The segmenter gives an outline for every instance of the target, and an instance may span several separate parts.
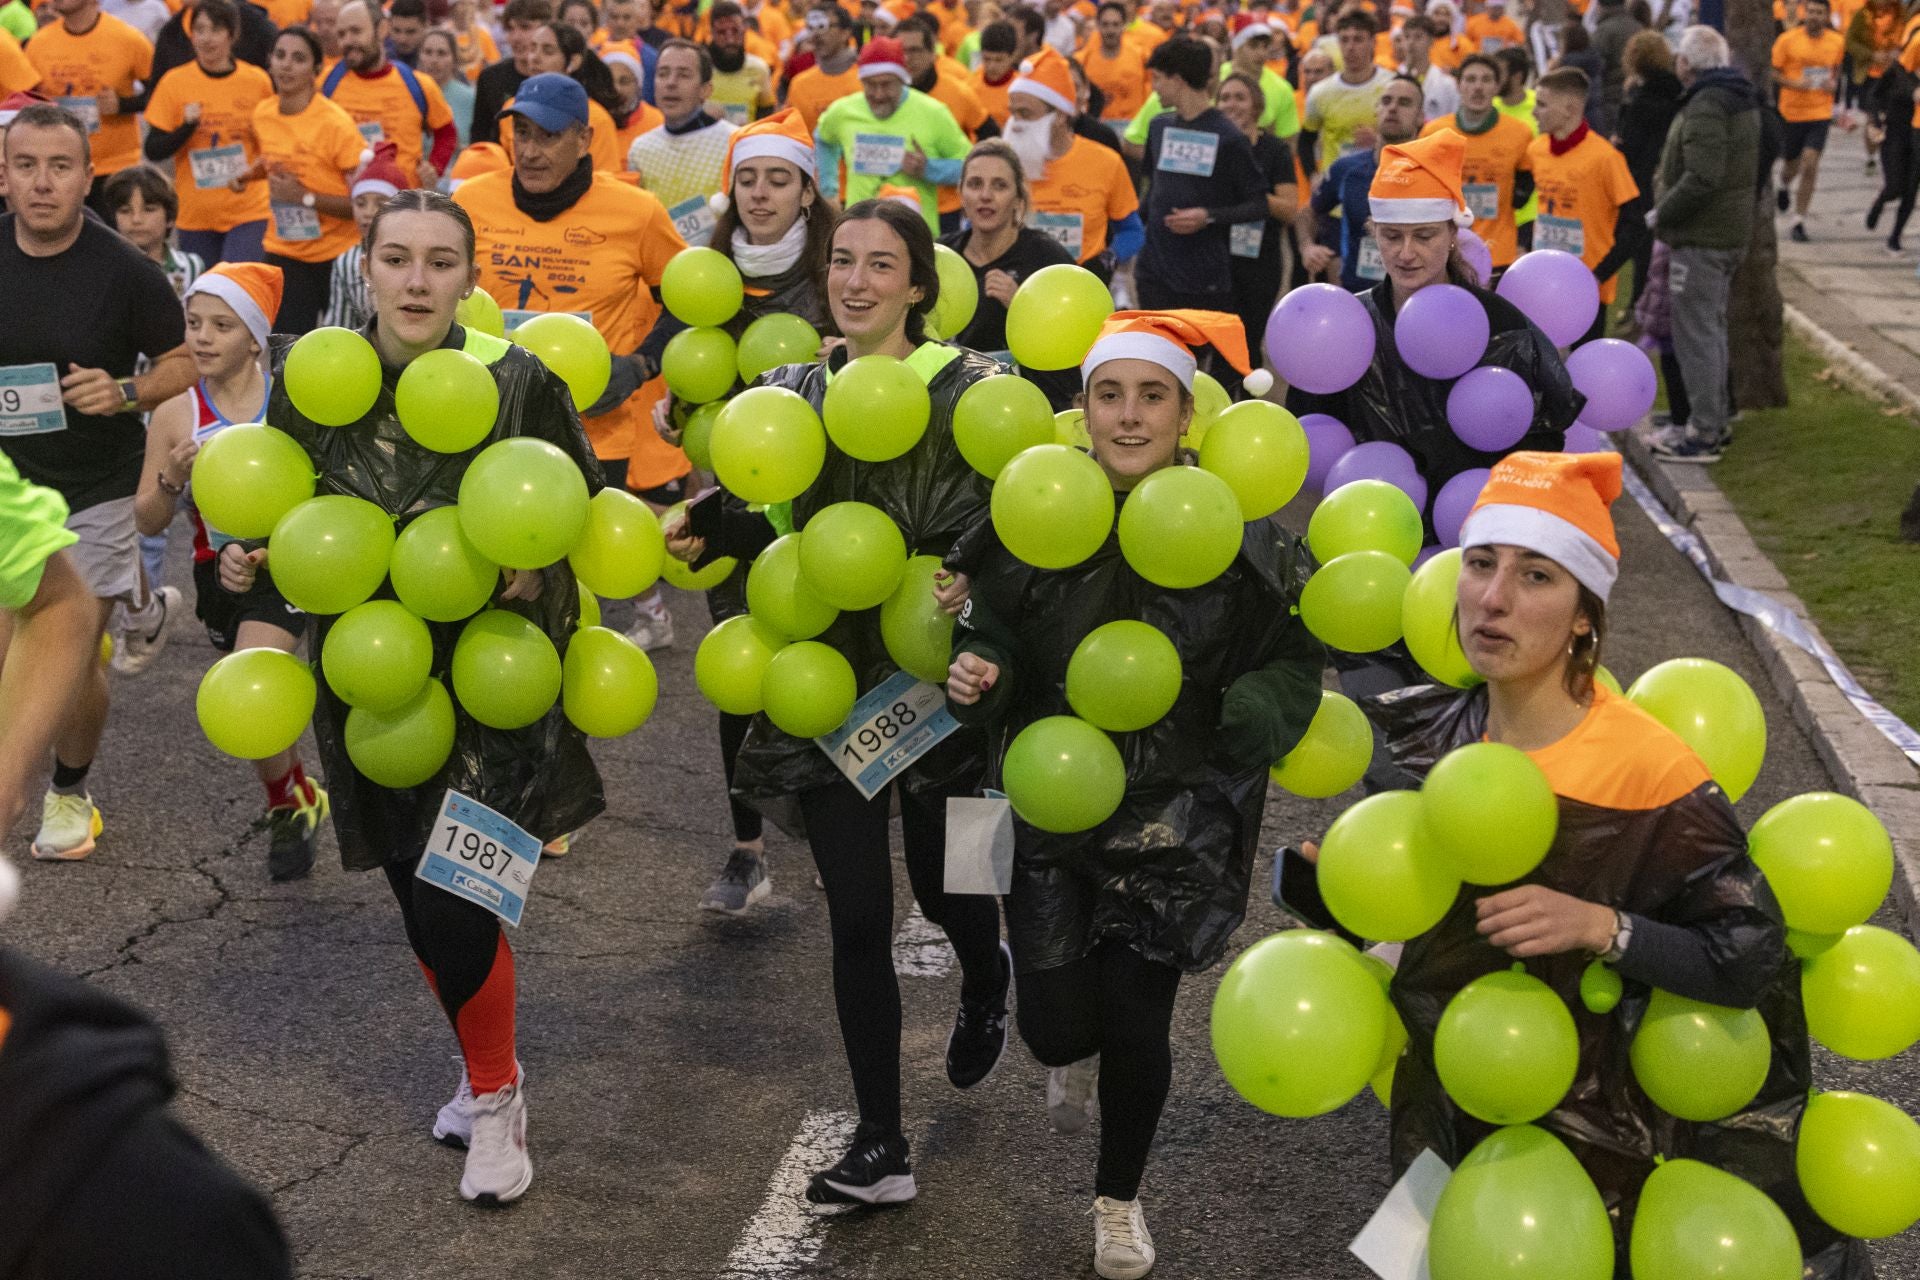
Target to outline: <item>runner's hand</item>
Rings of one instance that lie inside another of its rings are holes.
[[[499,596],[500,601],[536,601],[544,588],[541,570],[502,569],[505,585]]]
[[[706,548],[705,539],[689,535],[689,522],[683,517],[663,530],[667,552],[674,558],[688,564],[699,559],[704,553]]]
[[[436,190],[440,177],[439,171],[430,162],[424,158],[419,161],[416,171],[418,186],[429,191]]]
[[[92,416],[106,416],[119,413],[124,401],[117,381],[103,369],[84,369],[76,364],[69,364],[70,372],[61,381],[64,403],[78,412]]]
[[[1611,945],[1616,926],[1613,909],[1537,885],[1525,885],[1476,900],[1477,931],[1492,944],[1519,958],[1575,952],[1602,953]]]
[[[230,543],[222,548],[218,558],[218,574],[221,587],[232,594],[244,594],[252,588],[256,580],[259,567],[267,558],[267,548],[249,551],[238,543]]]
[[[270,199],[273,203],[287,205],[300,205],[307,191],[296,175],[289,170],[279,169],[269,173],[268,177],[270,193]]]
[[[118,93],[109,88],[101,90],[96,96],[97,112],[103,117],[113,116],[121,113],[121,101]]]
[[[933,597],[943,613],[956,616],[966,605],[970,592],[970,579],[968,575],[943,569],[935,571]]]
[[[983,292],[991,299],[1005,306],[1009,305],[1018,287],[1014,277],[1008,272],[996,269],[987,272],[982,283]]]
[[[189,436],[171,448],[164,470],[167,480],[176,487],[184,487],[191,475],[192,463],[200,448],[200,443]]]
[[[924,176],[928,157],[916,139],[909,141],[901,163],[901,171],[911,177],[918,179]]]
[[[664,442],[678,447],[681,443],[683,433],[682,429],[674,424],[672,418],[673,396],[669,393],[656,401],[652,411],[652,422],[657,434]]]
[[[1177,209],[1166,215],[1163,221],[1168,230],[1183,235],[1196,233],[1208,226],[1208,217],[1206,209],[1202,207]]]
[[[1326,246],[1318,244],[1312,244],[1305,247],[1301,252],[1302,263],[1310,273],[1317,276],[1323,272],[1334,262],[1335,256],[1334,252]]]
[[[951,663],[946,687],[949,699],[960,705],[969,706],[977,703],[983,694],[991,689],[1000,676],[1000,667],[971,653],[962,653]]]
[[[621,406],[644,383],[646,372],[645,363],[639,355],[613,356],[609,380],[600,397],[583,411],[582,417],[596,417],[609,413]]]

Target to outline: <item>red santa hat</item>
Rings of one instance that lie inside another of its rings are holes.
[[[397,144],[385,140],[375,146],[366,161],[366,166],[354,180],[349,197],[356,198],[362,195],[375,194],[389,197],[415,185],[413,176],[404,172],[397,163]]]
[[[904,49],[900,41],[890,36],[872,38],[860,52],[857,59],[858,78],[862,80],[884,75],[896,76],[904,83],[911,83],[911,77],[906,67]]]

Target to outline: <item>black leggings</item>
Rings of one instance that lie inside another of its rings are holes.
[[[449,1019],[457,1022],[461,1009],[482,989],[495,964],[500,931],[497,918],[479,906],[415,876],[416,862],[387,863],[385,870],[400,907],[407,938],[417,958],[432,975],[435,990]]]
[[[892,1137],[901,1134],[900,1042],[902,1013],[898,981],[893,966],[893,877],[888,835],[889,792],[865,801],[849,781],[843,780],[799,794],[808,840],[827,895],[832,936],[835,1001],[860,1115],[859,1137]],[[945,931],[963,966],[963,999],[990,1000],[1000,982],[998,904],[992,897],[944,893],[944,803],[937,799],[920,799],[900,788],[905,858],[912,891],[925,917]]]
[[[748,729],[752,722],[752,717],[721,712],[719,716],[719,734],[724,774],[728,789],[728,797],[736,843],[747,843],[761,838],[763,829],[762,815],[756,809],[733,796],[731,788],[735,776],[736,760]]]
[[[1062,967],[1019,973],[1018,1028],[1031,1053],[1044,1065],[1057,1068],[1099,1053],[1100,1150],[1094,1194],[1124,1201],[1135,1199],[1171,1081],[1170,1022],[1181,972],[1175,967],[1147,959],[1122,942],[1102,941],[1083,957]]]
[[[266,263],[281,268],[284,278],[284,292],[274,327],[274,332],[303,335],[318,326],[320,316],[329,301],[333,262],[313,263],[303,262],[273,253],[266,253]]]

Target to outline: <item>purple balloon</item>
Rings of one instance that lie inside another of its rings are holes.
[[[1469,227],[1458,231],[1458,246],[1462,259],[1475,274],[1480,285],[1485,288],[1492,279],[1493,267],[1490,248],[1482,238]]]
[[[1457,285],[1437,284],[1420,289],[1401,307],[1394,328],[1395,347],[1408,366],[1421,375],[1438,380],[1457,378],[1474,367],[1485,353],[1491,329],[1485,309],[1472,293]]]
[[[1426,562],[1447,548],[1437,544],[1430,544],[1421,549],[1410,567],[1416,573]]]
[[[1474,468],[1454,476],[1442,486],[1433,504],[1432,522],[1442,547],[1451,548],[1459,545],[1459,530],[1490,476],[1490,468]]]
[[[1505,367],[1487,366],[1471,370],[1454,384],[1447,398],[1447,419],[1457,437],[1472,448],[1487,452],[1502,452],[1510,448],[1526,434],[1536,411],[1532,392],[1522,375]]]
[[[1428,487],[1411,455],[1399,445],[1384,440],[1357,444],[1335,462],[1326,476],[1324,491],[1330,493],[1345,484],[1362,479],[1382,480],[1399,488],[1408,495],[1417,509],[1425,510]]]
[[[1354,444],[1352,433],[1345,425],[1330,415],[1310,413],[1300,416],[1299,422],[1306,434],[1309,447],[1309,464],[1304,487],[1321,492],[1329,470]]]
[[[1355,384],[1371,364],[1375,349],[1375,330],[1367,309],[1356,296],[1333,284],[1319,283],[1304,286],[1285,295],[1270,314],[1265,331],[1265,346],[1275,372],[1291,386],[1316,394],[1332,394]]]
[[[1618,448],[1603,434],[1581,421],[1577,421],[1564,433],[1563,452],[1578,453],[1619,452]]]
[[[1602,338],[1582,344],[1567,357],[1566,368],[1575,388],[1588,398],[1579,420],[1598,431],[1618,431],[1632,426],[1652,408],[1657,392],[1657,378],[1650,359],[1636,346],[1620,339]]]
[[[1590,269],[1576,256],[1557,250],[1536,250],[1520,256],[1503,275],[1496,292],[1517,307],[1559,347],[1569,347],[1589,330],[1599,309],[1599,286]]]

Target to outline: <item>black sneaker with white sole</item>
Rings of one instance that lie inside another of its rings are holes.
[[[810,1211],[817,1215],[834,1215],[862,1208],[910,1202],[918,1195],[909,1158],[909,1147],[903,1136],[857,1138],[838,1164],[811,1177],[804,1195]]]
[[[947,1045],[946,1066],[950,1081],[956,1088],[967,1089],[982,1082],[992,1074],[1005,1052],[1008,1036],[1008,1000],[1013,978],[1012,957],[1005,941],[1000,944],[1001,981],[991,1000],[975,1002],[963,998]]]

